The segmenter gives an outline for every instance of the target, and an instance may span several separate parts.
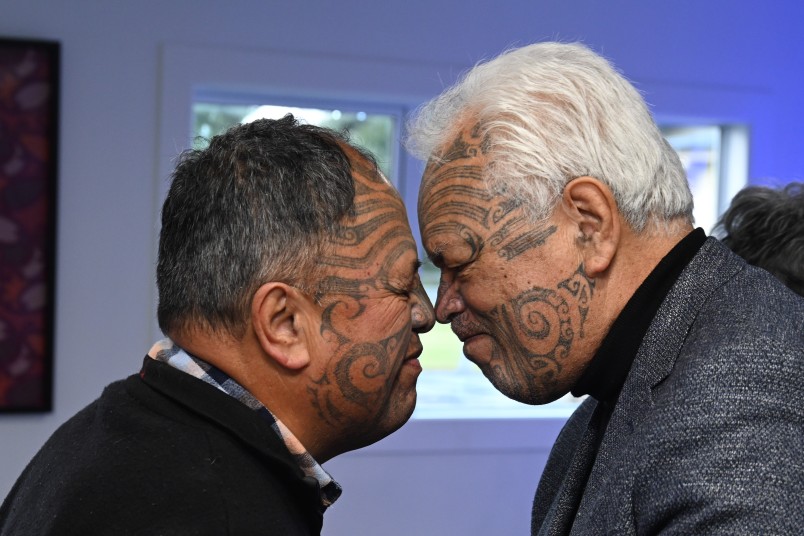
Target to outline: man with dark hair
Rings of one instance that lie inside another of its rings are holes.
[[[781,188],[750,186],[743,189],[734,197],[729,208],[720,219],[714,231],[729,248],[750,263],[768,271],[799,295],[804,296],[804,183],[792,182]]]
[[[414,409],[421,347],[418,335],[433,327],[433,310],[419,280],[417,251],[399,195],[370,158],[333,131],[298,123],[289,115],[279,121],[261,120],[235,127],[212,139],[208,149],[187,152],[178,164],[163,210],[157,273],[160,327],[169,338],[152,347],[139,374],[108,386],[102,396],[58,429],[21,475],[0,510],[0,534],[256,534],[297,535],[320,534],[324,510],[340,495],[340,487],[320,465],[336,455],[374,443],[404,425]]]
[[[420,191],[418,209],[423,245],[441,273],[436,310],[437,321],[450,323],[468,359],[476,363],[497,389],[513,399],[532,404],[545,404],[566,394],[589,395],[565,425],[548,459],[532,505],[533,534],[795,534],[804,524],[804,413],[797,392],[804,380],[804,301],[763,271],[751,266],[693,224],[691,195],[679,158],[663,138],[640,94],[606,60],[579,44],[540,43],[509,51],[472,69],[458,83],[420,109],[410,125],[409,147],[427,162]]]

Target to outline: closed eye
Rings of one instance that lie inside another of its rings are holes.
[[[412,270],[406,279],[402,284],[398,285],[389,282],[385,284],[386,289],[393,293],[407,298],[415,291],[419,281],[418,272],[422,265],[422,263],[417,259],[412,265]]]

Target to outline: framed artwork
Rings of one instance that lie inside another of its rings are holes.
[[[60,54],[60,46],[57,42],[0,38],[0,412],[44,412],[52,409],[55,258]]]

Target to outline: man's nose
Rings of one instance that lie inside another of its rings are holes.
[[[429,297],[420,282],[414,294],[414,301],[411,312],[412,318],[412,323],[414,331],[418,333],[425,333],[431,330],[434,325],[435,320],[435,316],[433,307]]]
[[[435,309],[436,320],[440,323],[445,324],[451,322],[452,318],[464,311],[465,307],[462,298],[458,292],[455,284],[446,284],[442,283],[439,287]]]

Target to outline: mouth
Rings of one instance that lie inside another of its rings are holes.
[[[476,334],[466,338],[462,341],[464,345],[465,346],[469,344],[474,340],[484,335],[485,334]]]
[[[453,330],[455,334],[462,343],[465,343],[474,338],[480,336],[484,335],[484,333],[476,332],[469,332],[457,331]]]
[[[490,336],[488,332],[479,326],[457,325],[453,324],[453,331],[462,343],[464,356],[470,361],[482,368],[484,364],[488,361],[489,350],[487,337]]]
[[[401,364],[400,370],[414,371],[418,375],[422,370],[422,365],[418,358],[422,354],[423,350],[423,346],[419,343],[414,346],[413,351],[409,353]]]

